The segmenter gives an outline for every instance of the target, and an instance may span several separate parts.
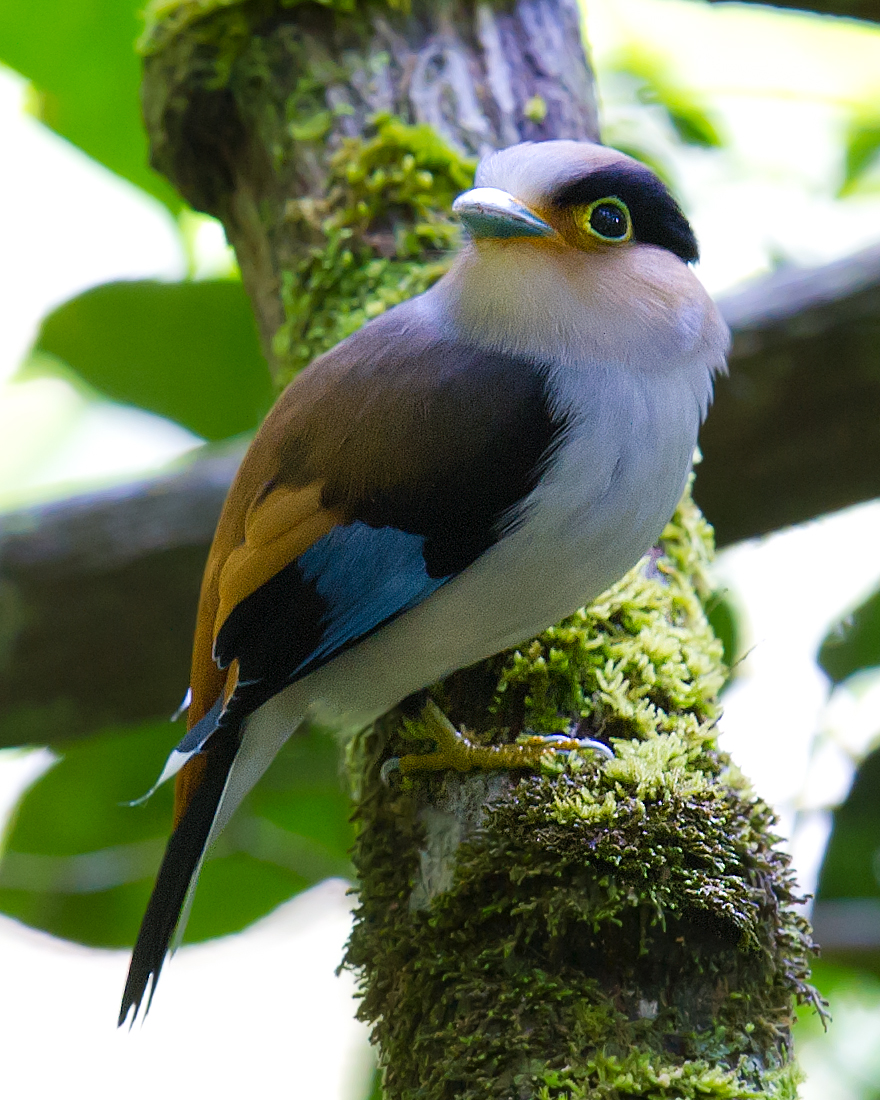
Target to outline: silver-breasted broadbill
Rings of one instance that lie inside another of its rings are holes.
[[[177,772],[176,821],[136,943],[119,1021],[153,992],[175,928],[180,932],[205,851],[288,738],[308,719],[349,732],[364,727],[408,696],[453,672],[527,639],[587,603],[624,575],[655,542],[682,494],[716,373],[723,370],[729,332],[690,266],[699,256],[692,228],[666,187],[647,167],[611,149],[588,143],[554,141],[514,146],[488,157],[479,166],[474,187],[454,202],[467,236],[448,273],[427,292],[386,312],[309,365],[284,391],[254,439],[228,494],[205,569],[193,651],[189,731],[170,757],[162,779]]]

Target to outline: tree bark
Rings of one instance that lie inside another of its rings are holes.
[[[356,848],[362,902],[347,959],[364,979],[362,1015],[373,1023],[388,1099],[597,1098],[795,1095],[789,1032],[794,1001],[813,997],[807,982],[809,931],[796,912],[787,860],[774,849],[770,817],[714,744],[723,667],[704,613],[709,534],[687,498],[657,551],[595,606],[530,642],[430,689],[438,705],[479,742],[509,741],[525,730],[558,731],[572,723],[615,748],[615,760],[548,758],[540,776],[441,776],[385,786],[380,763],[430,732],[396,712],[361,737],[349,755],[360,826]],[[193,204],[222,218],[236,250],[268,356],[279,381],[364,319],[437,278],[453,235],[447,205],[479,153],[519,140],[552,137],[597,138],[595,103],[574,0],[514,0],[510,3],[327,4],[187,0],[167,6],[147,36],[144,102],[155,162]],[[65,515],[69,558],[106,580],[138,566],[114,540],[115,525],[128,508],[125,500],[105,517],[109,557],[96,565],[75,513]],[[171,538],[202,528],[202,520],[180,523],[168,496],[157,510]],[[11,536],[13,569],[27,536]],[[24,616],[14,659],[27,652]],[[138,706],[157,705],[148,692]]]
[[[406,240],[407,231],[417,226],[420,205],[404,184],[384,203],[371,177],[356,195],[346,188],[339,167],[349,176],[366,133],[382,143],[382,117],[429,128],[439,141],[425,169],[437,175],[444,145],[463,161],[518,141],[549,138],[598,139],[598,122],[591,74],[585,62],[576,0],[519,0],[509,5],[451,0],[407,4],[405,16],[395,5],[300,4],[294,12],[267,0],[248,0],[229,6],[216,4],[212,17],[204,18],[205,4],[185,3],[147,31],[143,101],[154,167],[169,177],[192,205],[221,219],[239,258],[243,280],[253,302],[265,353],[276,376],[286,380],[290,373],[290,332],[283,332],[286,316],[301,334],[302,318],[289,318],[291,309],[317,305],[284,292],[291,273],[312,274],[308,259],[334,243],[326,219],[350,232],[345,245],[365,265],[358,244],[377,258],[426,261],[425,249]],[[345,203],[375,205],[366,223]],[[412,154],[418,159],[418,134],[409,134]],[[306,360],[324,347],[309,341]],[[437,193],[438,179],[426,183]]]

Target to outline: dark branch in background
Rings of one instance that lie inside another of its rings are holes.
[[[798,10],[869,21],[880,21],[880,0],[811,0],[807,3],[797,0],[775,0],[774,6],[785,8],[793,8]],[[747,2],[761,3],[763,0],[747,0]]]
[[[0,745],[57,743],[86,734],[105,724],[150,719],[173,712],[187,684],[191,635],[202,568],[224,496],[245,445],[203,448],[160,477],[0,516]],[[818,270],[777,273],[723,299],[723,309],[735,333],[731,378],[719,386],[717,403],[702,438],[704,456],[696,486],[697,499],[716,529],[720,546],[880,495],[880,250],[876,248]]]
[[[704,456],[695,491],[696,500],[715,527],[719,545],[758,535],[869,499],[880,495],[880,282],[880,247],[876,246],[851,257],[814,270],[783,270],[723,299],[723,311],[735,335],[730,378],[718,385],[716,405],[700,438]]]
[[[201,572],[225,494],[245,446],[205,448],[171,472],[146,480],[0,516],[0,745],[53,744],[91,733],[105,725],[170,715],[178,705],[187,684],[190,651]]]

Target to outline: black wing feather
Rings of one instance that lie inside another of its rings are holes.
[[[232,726],[223,725],[222,721],[205,749],[206,767],[202,782],[195,791],[184,814],[170,838],[136,941],[123,995],[118,1024],[122,1026],[133,1006],[132,1025],[137,1016],[148,985],[150,989],[145,1014],[149,1011],[155,989],[190,883],[202,856],[239,743],[239,722]]]

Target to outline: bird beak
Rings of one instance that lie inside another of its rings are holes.
[[[470,235],[475,239],[555,236],[556,232],[549,224],[518,201],[506,191],[490,187],[478,187],[462,194],[453,202],[453,210],[460,218]]]

